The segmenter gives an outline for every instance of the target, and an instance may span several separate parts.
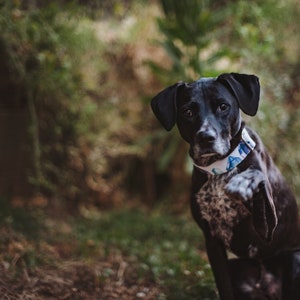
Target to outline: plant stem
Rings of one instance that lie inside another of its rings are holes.
[[[30,91],[28,97],[28,107],[30,122],[29,130],[32,142],[32,148],[33,164],[34,172],[36,179],[35,181],[37,190],[39,190],[40,183],[42,178],[41,161],[41,154],[40,147],[39,132],[38,119],[36,109],[34,102],[34,97],[32,91]]]

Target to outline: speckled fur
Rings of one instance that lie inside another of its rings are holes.
[[[234,227],[243,219],[250,214],[250,213],[242,202],[242,200],[230,199],[225,192],[225,186],[231,178],[235,175],[236,171],[217,176],[210,176],[208,180],[201,188],[197,194],[197,200],[202,218],[208,222],[211,234],[221,240],[227,248],[230,248],[230,244],[232,237]]]

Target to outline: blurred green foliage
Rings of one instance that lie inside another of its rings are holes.
[[[217,41],[220,34],[220,30],[228,13],[228,7],[222,3],[216,4],[215,1],[206,1],[198,0],[184,1],[160,0],[164,16],[157,19],[158,26],[164,37],[159,43],[165,50],[172,63],[171,68],[167,69],[162,66],[152,65],[155,71],[161,76],[164,81],[168,78],[168,83],[178,79],[191,81],[201,76],[214,76],[218,74],[216,67],[216,63],[223,58],[230,56],[230,51],[228,45],[217,46]]]
[[[10,72],[8,76],[14,87],[20,91],[20,106],[27,107],[30,120],[29,128],[33,163],[30,178],[37,191],[49,194],[62,193],[76,195],[83,188],[81,174],[82,170],[76,170],[72,164],[75,160],[80,160],[82,153],[80,148],[79,137],[86,136],[80,143],[89,143],[92,131],[95,104],[87,98],[82,71],[87,62],[83,61],[86,51],[89,51],[90,59],[94,58],[96,54],[101,48],[100,43],[94,36],[93,32],[82,21],[78,27],[78,20],[73,12],[63,11],[56,5],[51,5],[44,9],[33,8],[28,10],[23,10],[19,2],[3,1],[0,7],[1,47],[5,55],[2,60],[6,61]]]

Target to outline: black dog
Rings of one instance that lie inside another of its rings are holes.
[[[253,75],[232,73],[223,74],[216,78],[206,78],[190,83],[179,82],[165,89],[152,99],[151,106],[156,117],[168,132],[176,124],[183,139],[190,144],[190,155],[194,163],[192,179],[191,208],[194,218],[204,232],[207,252],[221,299],[300,299],[300,250],[300,226],[296,201],[286,182],[268,154],[257,134],[245,125],[240,116],[240,110],[251,117],[257,113],[260,93],[259,79]],[[229,250],[239,258],[228,260],[226,250]]]

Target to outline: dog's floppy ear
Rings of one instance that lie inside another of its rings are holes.
[[[167,131],[169,131],[172,129],[176,122],[177,110],[176,99],[177,91],[178,87],[184,84],[183,82],[179,82],[165,89],[155,96],[151,101],[151,106],[154,113],[156,117]]]
[[[247,115],[254,116],[257,112],[260,94],[260,88],[259,79],[255,75],[251,75],[234,73],[226,73],[221,75],[216,79],[221,82],[230,88],[237,100],[242,111]]]

